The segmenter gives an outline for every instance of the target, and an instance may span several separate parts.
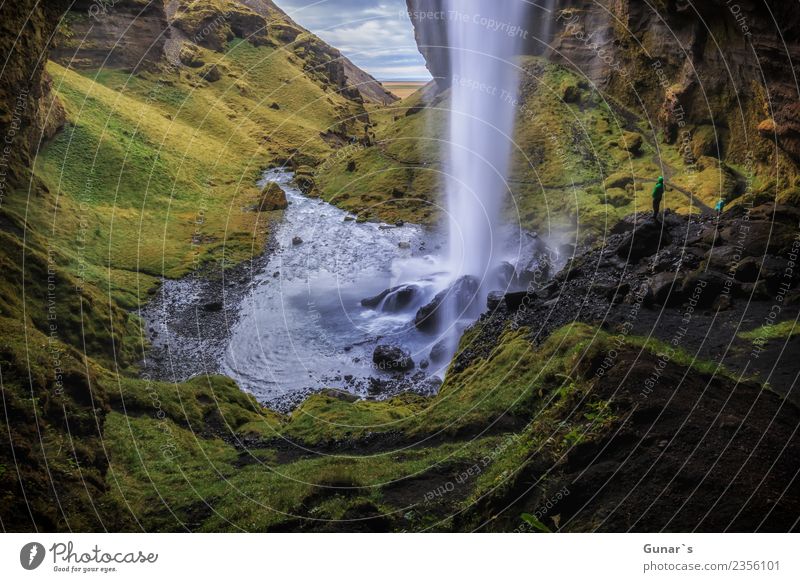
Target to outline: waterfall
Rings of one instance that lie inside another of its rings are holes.
[[[512,149],[514,121],[518,105],[519,71],[516,60],[526,34],[525,28],[527,3],[522,0],[445,0],[445,13],[450,70],[451,100],[449,122],[449,134],[444,153],[446,173],[445,186],[448,232],[450,272],[454,281],[466,276],[476,277],[480,282],[479,299],[484,299],[490,285],[494,284],[492,273],[498,265],[502,244],[501,214],[508,187],[506,181]]]

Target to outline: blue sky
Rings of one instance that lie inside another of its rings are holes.
[[[275,0],[276,4],[286,12],[297,22],[340,50],[357,65],[380,80],[429,80],[430,75],[424,65],[424,61],[415,44],[412,25],[406,13],[406,0]]]

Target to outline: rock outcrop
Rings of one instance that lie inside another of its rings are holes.
[[[24,0],[16,3],[5,2],[0,9],[0,40],[4,62],[0,83],[0,134],[6,147],[2,154],[3,177],[0,183],[0,200],[7,196],[9,188],[28,177],[31,164],[31,155],[38,147],[39,143],[53,133],[64,122],[63,107],[51,94],[51,85],[42,65],[48,49],[48,45],[59,16],[67,6],[67,1],[39,2]]]
[[[60,28],[50,58],[66,66],[79,69],[116,68],[132,72],[158,69],[167,61],[177,60],[189,66],[199,66],[183,47],[197,45],[223,53],[229,40],[241,37],[256,46],[265,45],[285,46],[303,60],[305,70],[313,78],[351,99],[383,104],[398,100],[372,77],[357,67],[337,50],[297,24],[282,10],[270,0],[227,0],[220,2],[189,0],[120,0],[105,4],[90,0],[77,0],[69,8],[69,16]]]
[[[288,202],[285,191],[282,189],[280,185],[274,182],[270,182],[261,190],[261,197],[258,208],[259,211],[266,211],[281,210],[287,208]]]
[[[792,176],[798,175],[796,162],[800,161],[800,108],[792,64],[800,58],[800,15],[794,6],[774,0],[744,0],[733,4],[720,0],[698,3],[675,0],[653,4],[627,1],[600,3],[584,0],[558,0],[551,2],[552,12],[537,7],[530,10],[527,23],[518,23],[525,32],[525,53],[542,56],[580,72],[594,86],[641,117],[653,120],[669,143],[685,139],[695,154],[717,157],[724,161],[766,169],[778,165]],[[425,14],[447,14],[443,0],[407,0],[419,46],[434,77],[446,82],[448,71],[446,18],[429,18]]]
[[[65,18],[54,40],[50,58],[66,66],[76,69],[99,68],[117,68],[131,72],[157,69],[163,57],[165,44],[170,35],[170,28],[164,0],[121,0],[111,3],[103,3],[92,0],[76,0],[69,8],[69,18]]]

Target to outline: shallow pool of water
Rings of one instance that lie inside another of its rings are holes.
[[[355,222],[355,217],[323,201],[303,195],[292,183],[292,174],[278,170],[266,171],[260,184],[276,181],[285,191],[290,204],[274,233],[276,248],[254,277],[252,289],[243,299],[220,369],[266,403],[325,387],[338,388],[364,396],[370,388],[370,378],[397,379],[399,374],[372,364],[372,354],[377,344],[397,344],[410,352],[417,373],[427,361],[426,376],[441,376],[448,360],[432,362],[429,355],[441,336],[418,331],[412,323],[416,311],[449,283],[437,262],[436,253],[441,240],[416,225],[391,225]],[[401,284],[412,284],[414,288],[365,306],[361,301]]]

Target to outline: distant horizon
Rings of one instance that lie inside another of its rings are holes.
[[[326,0],[276,0],[276,4],[298,23],[338,50],[360,68],[381,82],[414,82],[427,83],[432,79],[414,38],[413,24],[408,16],[405,0],[383,0],[377,7],[372,0]]]

